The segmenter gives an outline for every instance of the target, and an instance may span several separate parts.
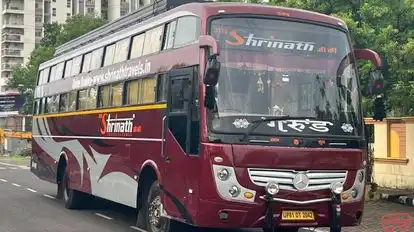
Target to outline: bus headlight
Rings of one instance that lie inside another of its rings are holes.
[[[336,194],[341,194],[343,191],[343,184],[339,182],[336,182],[332,184],[331,187],[331,191]]]
[[[278,193],[280,189],[278,184],[274,182],[269,182],[266,187],[266,189],[265,189],[268,194],[272,196],[277,194]]]
[[[226,169],[224,168],[220,170],[217,175],[218,177],[221,181],[225,181],[229,179],[229,171]]]
[[[235,169],[230,166],[217,165],[213,164],[212,166],[213,176],[218,194],[222,199],[230,201],[235,201],[254,202],[255,200],[256,192],[247,188],[243,187],[238,181],[236,175]]]
[[[342,202],[344,203],[348,203],[362,200],[365,190],[365,182],[366,176],[365,169],[361,169],[357,171],[354,181],[353,185],[347,190],[342,193]]]

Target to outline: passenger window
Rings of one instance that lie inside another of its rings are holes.
[[[181,79],[177,79],[171,80],[171,104],[170,111],[174,113],[178,113],[178,112],[182,113],[186,113],[188,108],[188,100],[190,88],[190,83],[188,78],[183,78]]]
[[[48,83],[47,82],[49,78],[50,70],[50,68],[46,68],[44,74],[43,72],[42,84]]]
[[[33,114],[33,115],[37,115],[40,113],[38,112],[39,106],[39,99],[37,99],[34,101]]]
[[[81,110],[91,109],[96,108],[96,101],[97,93],[96,88],[91,88],[84,90],[80,90],[78,96],[78,109]]]
[[[200,35],[200,19],[196,17],[190,16],[188,17],[182,17],[178,19],[178,21],[174,42],[174,47],[180,47],[185,46],[194,42],[195,41],[197,41]]]
[[[168,74],[161,74],[158,76],[157,93],[157,102],[165,102],[167,101],[167,97],[168,79]]]
[[[111,89],[111,96],[112,100],[111,102],[111,106],[121,106],[122,104],[122,99],[123,87],[123,83],[121,82],[122,83],[112,84]]]
[[[57,96],[52,96],[47,98],[47,112],[50,113],[54,113],[58,112],[59,99],[59,95],[55,95]]]
[[[52,67],[51,70],[50,75],[47,81],[47,82],[51,82],[55,80],[56,70],[56,65]]]
[[[47,98],[46,97],[42,99],[43,104],[41,105],[43,105],[41,109],[42,109],[42,113],[48,113]]]
[[[99,69],[101,67],[102,63],[103,52],[104,48],[100,48],[92,52],[91,63],[90,71],[91,70]]]
[[[37,83],[37,85],[41,85],[43,80],[44,70],[41,70],[39,73]]]
[[[114,58],[114,63],[118,63],[126,60],[128,56],[129,46],[130,42],[130,38],[128,38],[117,42],[116,45],[116,50]]]
[[[173,21],[169,23],[166,26],[165,39],[163,47],[163,50],[168,49],[173,47],[175,33],[177,21]]]
[[[71,76],[72,76],[76,75],[80,73],[81,64],[82,60],[82,56],[79,56],[73,59],[73,61],[71,71]]]
[[[68,60],[67,62],[66,60],[65,72],[64,77],[69,77],[71,76],[72,60]]]
[[[91,58],[92,54],[90,53],[88,53],[84,55],[84,57],[82,69],[82,73],[84,73],[89,72],[90,68]]]
[[[163,34],[164,25],[163,25],[156,28],[150,30],[146,32],[145,40],[144,44],[143,55],[145,55],[153,53],[160,51],[161,47],[162,40]]]
[[[105,53],[104,66],[108,66],[112,64],[113,64],[115,52],[115,46],[117,45],[113,44],[112,45],[108,45],[105,49]]]
[[[138,35],[137,35],[133,37],[133,39],[131,51],[130,59],[136,58],[141,56],[143,51],[145,37],[145,33],[142,34]]]
[[[59,108],[59,112],[63,112],[67,111],[68,99],[68,95],[69,97],[68,93],[64,93],[66,94],[61,94],[60,97]]]
[[[98,107],[102,108],[109,107],[110,105],[110,85],[106,85],[108,86],[102,86],[99,88],[98,103]]]
[[[62,79],[63,78],[63,74],[65,66],[64,67],[65,63],[63,62],[62,62],[57,65],[56,76],[56,80]]]
[[[142,82],[140,86],[140,90],[139,92],[141,96],[140,98],[140,102],[138,103],[143,104],[154,103],[155,101],[156,91],[155,86],[156,88],[156,78],[152,77],[148,77],[150,78],[146,78],[142,79]]]
[[[126,104],[129,105],[134,104],[138,104],[139,101],[138,97],[139,93],[138,95],[139,90],[140,80],[135,80],[127,82],[126,90],[127,92],[126,96],[127,94]]]

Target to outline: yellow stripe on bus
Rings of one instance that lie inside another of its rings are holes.
[[[135,106],[129,106],[117,108],[101,109],[88,110],[75,112],[59,113],[41,115],[33,116],[33,118],[41,118],[60,117],[74,116],[83,115],[93,114],[106,113],[119,112],[136,111],[147,110],[158,109],[162,109],[166,108],[166,104],[157,104],[153,105]]]

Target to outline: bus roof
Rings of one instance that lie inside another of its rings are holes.
[[[271,5],[244,3],[233,3],[209,2],[202,0],[163,0],[161,1],[156,1],[152,4],[124,16],[68,42],[56,48],[55,56],[57,56],[81,46],[94,41],[132,25],[149,19],[159,14],[166,15],[171,12],[183,10],[195,13],[200,13],[204,10],[208,15],[213,14],[218,14],[220,10],[225,10],[226,13],[239,13],[243,14],[255,12],[255,14],[272,15],[278,14],[290,15],[289,17],[304,19],[336,25],[340,25],[346,28],[345,22],[337,18],[319,13],[300,9],[282,7]],[[170,9],[174,9],[172,11],[165,12]]]

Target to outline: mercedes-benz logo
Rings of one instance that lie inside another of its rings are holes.
[[[303,173],[299,173],[294,177],[293,181],[293,185],[296,189],[300,191],[304,190],[308,187],[309,183],[309,179],[307,175]]]

